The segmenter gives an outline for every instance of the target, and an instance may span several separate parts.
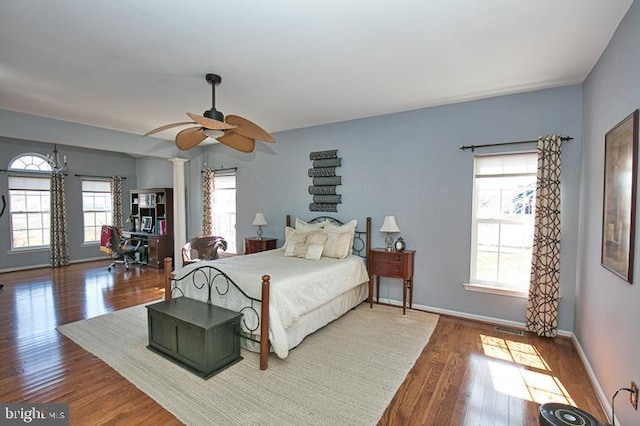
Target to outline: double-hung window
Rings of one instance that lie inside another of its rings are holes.
[[[475,157],[474,177],[471,262],[470,286],[494,290],[507,293],[527,293],[529,286],[535,210],[537,153],[518,153],[514,154],[484,155]]]
[[[9,206],[11,229],[11,249],[23,249],[47,247],[50,243],[50,174],[51,168],[44,157],[38,154],[26,154],[12,160],[9,166],[8,186],[9,194]]]
[[[214,191],[212,199],[213,231],[214,235],[223,237],[228,243],[227,252],[232,253],[237,253],[236,240],[236,173],[231,174],[216,174],[214,177]]]
[[[111,183],[107,180],[88,180],[84,179],[82,183],[83,214],[84,224],[84,243],[100,242],[101,230],[102,225],[112,225],[112,215],[113,207],[111,191]]]

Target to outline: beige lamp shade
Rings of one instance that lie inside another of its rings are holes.
[[[386,216],[380,229],[380,233],[381,232],[391,233],[400,232],[400,230],[397,224],[394,216]]]
[[[393,239],[390,233],[394,233],[401,232],[395,220],[395,216],[386,216],[380,229],[380,232],[385,232],[386,234],[385,242],[387,252],[392,250]]]
[[[263,213],[257,213],[252,224],[252,225],[257,226],[257,239],[261,240],[262,238],[263,232],[262,227],[268,224],[264,217]]]
[[[257,226],[264,226],[268,224],[264,217],[263,213],[257,213],[252,224],[252,225]]]

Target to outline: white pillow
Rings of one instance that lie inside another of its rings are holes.
[[[303,234],[298,234],[289,240],[284,254],[285,256],[305,258],[311,260],[319,260],[322,255],[324,247],[328,237],[325,233],[317,231]]]
[[[296,218],[295,227],[296,230],[307,231],[321,229],[329,222],[326,220],[322,222],[316,223],[309,223],[302,220],[298,218]]]
[[[324,247],[328,239],[328,235],[326,233],[319,231],[315,231],[308,234],[305,242],[308,247],[304,258],[311,260],[319,260],[323,253]]]
[[[342,259],[348,256],[351,252],[351,236],[349,232],[340,232],[325,230],[321,231],[328,236],[322,255],[325,257],[329,257],[338,259]]]
[[[306,234],[311,231],[303,231],[297,230],[288,226],[285,229],[285,242],[282,247],[283,249],[287,249],[290,241],[295,242],[303,242],[306,238]]]
[[[324,227],[322,231],[328,233],[328,239],[322,256],[341,259],[346,257],[351,254],[355,232],[357,225],[357,220],[353,220],[343,225],[335,225],[329,222]]]

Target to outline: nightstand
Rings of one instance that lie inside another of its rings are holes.
[[[274,249],[276,248],[277,238],[265,238],[259,239],[255,237],[250,238],[244,238],[244,254],[251,254]]]
[[[388,251],[382,248],[375,248],[370,250],[370,257],[369,261],[370,269],[369,273],[372,279],[375,274],[376,280],[376,303],[379,303],[380,283],[380,277],[399,278],[403,280],[403,314],[406,314],[407,289],[409,293],[409,307],[412,308],[413,288],[414,260],[415,250],[393,251]],[[370,295],[370,304],[372,307],[372,295]],[[370,292],[373,290],[370,286]]]

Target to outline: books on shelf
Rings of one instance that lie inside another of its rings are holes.
[[[160,235],[166,235],[166,220],[162,219],[158,219],[157,221],[156,232]]]

